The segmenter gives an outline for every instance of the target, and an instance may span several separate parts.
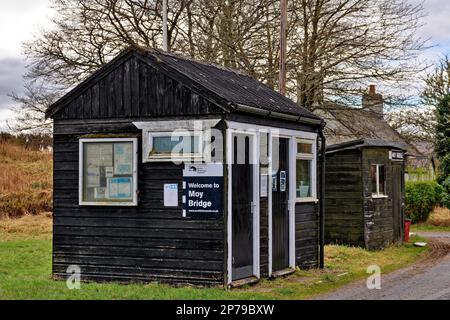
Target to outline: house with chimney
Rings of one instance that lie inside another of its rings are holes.
[[[407,158],[421,157],[420,152],[413,146],[407,143],[396,130],[391,127],[384,118],[384,103],[383,96],[376,92],[376,86],[370,86],[368,91],[362,98],[362,107],[358,108],[336,103],[327,103],[315,113],[326,120],[327,125],[324,132],[327,138],[325,200],[326,215],[325,224],[325,242],[360,246],[369,249],[380,249],[395,243],[401,243],[404,236],[404,225],[405,171]]]

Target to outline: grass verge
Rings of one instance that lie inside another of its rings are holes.
[[[419,231],[428,232],[436,231],[439,232],[446,231],[450,231],[450,210],[446,208],[440,207],[436,207],[426,222],[413,225],[411,230],[414,232],[421,232]]]
[[[0,220],[0,299],[220,299],[306,299],[318,294],[326,293],[350,282],[367,277],[366,270],[369,265],[380,265],[383,274],[406,266],[416,261],[427,254],[428,248],[418,248],[409,243],[403,246],[393,246],[381,251],[369,252],[363,249],[341,246],[326,246],[326,270],[297,271],[294,275],[276,280],[263,280],[255,286],[249,286],[233,290],[224,290],[220,287],[211,288],[175,287],[154,283],[142,285],[138,284],[126,285],[111,283],[104,284],[92,283],[82,283],[81,290],[68,290],[64,281],[54,281],[51,277],[51,218],[47,216],[28,216],[17,220],[9,219]]]

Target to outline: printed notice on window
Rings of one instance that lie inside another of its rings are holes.
[[[132,178],[130,177],[126,177],[121,178],[109,178],[108,181],[108,186],[109,198],[112,199],[122,200],[125,199],[131,199],[132,197]]]
[[[98,166],[94,165],[89,165],[87,169],[87,183],[88,187],[99,187],[100,185],[100,169]]]
[[[114,175],[131,175],[133,168],[133,145],[129,143],[118,143],[114,145]]]

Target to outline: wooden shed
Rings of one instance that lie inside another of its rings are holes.
[[[56,278],[66,278],[68,266],[74,265],[80,267],[82,280],[131,282],[129,281],[232,285],[288,273],[298,266],[304,268],[317,267],[323,256],[320,228],[320,191],[318,187],[318,149],[321,144],[322,119],[257,81],[236,71],[145,48],[134,47],[125,51],[59,100],[47,110],[46,115],[54,120],[54,208],[53,273]]]
[[[402,242],[404,233],[404,203],[405,199],[404,172],[405,150],[401,145],[381,140],[361,139],[327,147],[326,158],[326,175],[325,206],[326,210],[325,229],[325,238],[327,243],[345,244],[364,247],[368,249],[379,249],[391,244]]]

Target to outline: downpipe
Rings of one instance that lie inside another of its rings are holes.
[[[321,140],[321,162],[320,185],[320,190],[319,213],[320,236],[319,239],[319,268],[324,270],[324,257],[325,235],[325,190],[326,158],[326,139],[323,131],[326,124],[325,122],[322,122],[319,128],[319,136]]]

